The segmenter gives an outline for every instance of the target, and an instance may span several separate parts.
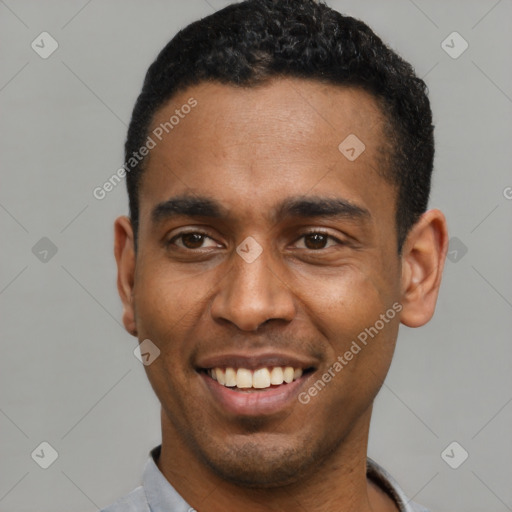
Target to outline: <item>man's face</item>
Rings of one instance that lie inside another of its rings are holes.
[[[372,402],[388,371],[398,331],[399,315],[376,323],[401,297],[401,266],[397,251],[395,216],[396,190],[375,171],[382,165],[384,137],[380,112],[373,97],[363,91],[296,79],[280,79],[258,88],[242,88],[210,83],[192,87],[176,96],[156,114],[151,130],[167,120],[193,96],[198,104],[152,149],[141,184],[138,247],[133,294],[134,317],[139,339],[150,339],[162,352],[145,370],[163,406],[164,427],[185,450],[225,479],[244,484],[271,485],[293,480],[319,464],[343,443],[367,432]],[[353,133],[366,147],[354,161],[347,159],[359,150],[341,152],[337,146]],[[183,213],[183,202],[176,205],[168,201],[184,196],[196,201],[200,197],[218,205],[215,213],[207,204]],[[276,383],[288,374],[274,367],[298,369],[295,381],[268,386],[268,376]],[[320,200],[339,200],[336,216],[317,204]],[[232,385],[237,371],[240,385],[252,381],[263,388],[239,388]],[[307,391],[327,373],[330,381],[311,394]],[[361,349],[349,360],[344,356],[355,340]],[[374,326],[364,345],[357,336]],[[218,383],[224,377],[230,386]],[[342,369],[334,363],[343,359]]]

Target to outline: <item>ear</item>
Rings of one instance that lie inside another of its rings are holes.
[[[135,276],[135,265],[136,259],[134,247],[134,240],[132,224],[129,218],[124,215],[116,219],[114,226],[115,237],[114,248],[114,252],[118,270],[117,283],[118,292],[120,296],[123,306],[123,323],[127,331],[134,336],[137,336],[134,307],[133,302],[133,292]]]
[[[435,309],[448,247],[448,236],[446,219],[441,211],[434,209],[425,212],[411,229],[403,246],[402,259],[402,275],[401,279],[402,295],[402,309],[400,319],[403,324],[409,327],[418,327],[427,323],[433,316]]]

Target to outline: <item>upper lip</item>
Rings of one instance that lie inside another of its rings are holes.
[[[225,368],[229,367],[238,368],[244,368],[252,370],[265,367],[273,367],[277,366],[284,367],[302,368],[304,370],[315,366],[315,362],[310,358],[302,357],[296,354],[288,354],[281,352],[262,352],[258,353],[232,353],[218,354],[199,358],[196,365],[197,369]]]

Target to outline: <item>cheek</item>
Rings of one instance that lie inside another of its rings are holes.
[[[342,339],[358,335],[361,330],[374,324],[381,314],[391,307],[395,296],[388,283],[383,281],[375,270],[373,274],[360,264],[354,264],[332,269],[328,274],[310,273],[296,274],[297,278],[292,288],[297,291],[302,303],[306,305],[306,313],[311,321],[318,323],[319,330],[324,333],[329,340]]]
[[[309,321],[314,323],[317,330],[323,334],[327,345],[325,349],[326,364],[322,371],[326,379],[333,382],[331,388],[332,400],[341,400],[356,395],[372,399],[382,384],[391,363],[399,325],[399,310],[402,306],[395,300],[396,296],[389,285],[379,280],[377,273],[372,275],[355,267],[348,269],[341,269],[337,276],[331,276],[327,279],[303,279],[301,285],[308,295],[303,295],[304,303],[308,305]]]
[[[190,278],[176,277],[176,274],[167,275],[156,266],[141,273],[134,293],[136,322],[140,339],[149,339],[159,348],[160,354],[145,370],[152,387],[161,402],[171,409],[180,409],[182,405],[180,396],[194,374],[194,369],[186,363],[190,357],[191,344],[186,341],[192,339],[192,332],[199,321],[204,303],[205,291],[208,287],[204,278],[201,286]]]
[[[182,334],[197,323],[209,298],[209,292],[218,278],[216,273],[212,271],[196,271],[191,273],[171,271],[168,265],[147,265],[138,277],[134,292],[137,325],[140,336],[154,337],[165,340],[173,338],[180,339]]]

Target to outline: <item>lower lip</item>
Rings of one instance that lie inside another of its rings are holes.
[[[269,415],[277,413],[297,402],[300,388],[304,386],[311,374],[307,374],[294,381],[277,386],[255,391],[246,392],[242,391],[236,391],[232,388],[223,386],[206,374],[202,373],[200,375],[214,399],[221,407],[224,411],[234,415],[253,416]]]

